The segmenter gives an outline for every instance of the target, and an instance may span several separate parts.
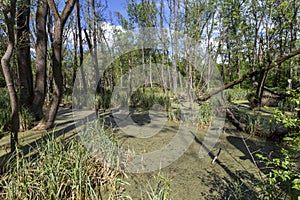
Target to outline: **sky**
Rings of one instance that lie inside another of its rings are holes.
[[[107,11],[110,12],[108,11],[112,12],[113,15],[113,17],[115,12],[119,12],[126,18],[127,18],[127,14],[125,6],[126,6],[126,0],[107,0],[108,7]]]

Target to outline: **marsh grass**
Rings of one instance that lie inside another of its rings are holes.
[[[234,89],[229,89],[225,90],[225,96],[227,100],[228,101],[230,102],[240,100],[245,100],[247,99],[247,95],[252,91],[246,89],[236,88],[232,88]]]
[[[123,186],[126,184],[123,180],[125,176],[124,172],[112,169],[103,164],[100,160],[90,155],[78,138],[74,138],[68,141],[58,141],[53,137],[36,147],[36,149],[32,149],[32,153],[26,156],[22,154],[22,150],[17,150],[16,155],[8,161],[6,172],[0,176],[1,189],[0,194],[0,199],[126,199]]]
[[[151,108],[153,105],[158,104],[162,106],[165,110],[169,110],[171,106],[171,99],[170,101],[171,94],[170,92],[164,93],[162,89],[158,88],[146,88],[145,91],[142,91],[142,89],[138,89],[131,97],[130,102],[130,106],[134,108],[136,107]]]
[[[206,102],[204,102],[200,105],[199,110],[199,114],[198,123],[199,127],[203,127],[208,125],[211,121],[212,115],[212,106],[210,102],[208,101]]]
[[[166,200],[171,199],[172,190],[171,189],[172,177],[173,179],[172,175],[170,175],[168,176],[159,171],[158,174],[153,176],[154,184],[148,183],[146,187],[146,197],[142,197],[142,199],[155,200]]]
[[[34,116],[32,112],[31,112],[26,108],[22,108],[21,111],[21,122],[22,130],[24,131],[28,130],[32,127],[34,120]]]

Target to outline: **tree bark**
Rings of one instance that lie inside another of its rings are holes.
[[[54,123],[59,106],[63,93],[63,87],[62,64],[62,41],[63,29],[66,22],[74,7],[76,0],[68,0],[61,14],[59,14],[56,6],[54,0],[47,0],[48,4],[51,11],[54,17],[54,28],[53,47],[53,51],[52,60],[53,64],[52,68],[54,81],[53,96],[51,103],[46,115],[38,125],[33,130],[42,130],[50,128]]]
[[[1,60],[1,63],[3,71],[3,75],[4,75],[8,90],[10,99],[11,111],[11,131],[10,129],[11,135],[10,143],[11,145],[11,152],[15,152],[15,148],[18,143],[18,137],[19,121],[18,112],[19,114],[18,103],[18,99],[16,91],[14,85],[14,83],[10,68],[10,61],[13,55],[14,50],[15,46],[15,33],[14,28],[15,24],[16,6],[16,0],[11,0],[10,3],[9,7],[2,6],[4,17],[5,23],[7,27],[8,41],[7,49],[6,50]]]
[[[17,27],[17,41],[16,52],[18,67],[18,72],[20,84],[19,94],[20,96],[20,107],[29,107],[33,99],[33,83],[31,63],[30,48],[30,30],[29,26],[30,16],[30,0],[25,0],[21,1],[19,0],[18,3]]]
[[[80,14],[80,3],[78,0],[76,3],[76,10],[77,24],[78,28],[79,46],[79,64],[81,76],[83,88],[83,92],[86,93],[87,91],[87,85],[85,77],[85,74],[82,67],[83,63],[83,45],[82,30]],[[85,102],[87,101],[83,101],[81,102]],[[83,105],[81,106],[85,106],[87,105]],[[85,96],[84,93],[83,96]]]
[[[36,52],[36,76],[34,94],[34,98],[32,102],[31,109],[34,114],[36,119],[39,120],[43,117],[43,107],[45,99],[46,87],[46,77],[47,55],[47,40],[46,25],[48,9],[48,5],[46,0],[39,0],[38,3],[36,14],[36,38],[37,36],[36,43],[36,48],[35,46]]]

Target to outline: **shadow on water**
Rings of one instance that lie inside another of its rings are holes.
[[[266,167],[265,163],[258,159],[256,155],[259,154],[269,158],[270,159],[272,159],[276,157],[279,157],[278,150],[279,149],[276,149],[274,143],[273,146],[269,145],[265,142],[262,144],[258,144],[248,138],[239,137],[235,136],[227,136],[226,138],[228,142],[234,146],[237,149],[245,155],[241,156],[240,157],[241,160],[248,160],[252,162],[257,168],[265,174],[269,172],[268,168]],[[270,141],[267,142],[270,143]]]
[[[208,179],[204,182],[213,188],[211,190],[214,188],[218,188],[218,190],[221,190],[223,194],[221,198],[227,199],[231,199],[230,197],[231,194],[235,194],[237,189],[236,183],[239,183],[242,178],[247,177],[251,179],[249,180],[256,181],[257,181],[253,174],[249,173],[248,171],[244,170],[239,173],[231,171],[226,165],[222,163],[219,159],[214,159],[218,157],[217,156],[209,150],[209,149],[195,134],[191,132],[191,133],[194,137],[195,142],[202,146],[208,154],[211,159],[216,161],[214,162],[221,167],[229,176],[232,180],[227,179],[229,178],[223,177],[222,178],[216,174],[210,174]],[[245,184],[241,183],[238,187],[243,191],[243,199],[254,199],[259,195],[254,190]],[[207,199],[215,199],[215,196],[211,194],[212,195],[206,194],[201,194],[206,197],[204,198]],[[235,199],[234,195],[233,197],[232,195],[232,199]],[[245,198],[245,197],[249,197],[250,198]],[[209,172],[207,173],[211,173],[213,172]],[[220,150],[218,151],[221,151],[221,147]],[[243,177],[240,176],[242,175]]]

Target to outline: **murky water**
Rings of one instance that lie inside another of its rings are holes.
[[[207,133],[207,129],[204,128],[199,130],[195,133],[195,137],[187,150],[181,156],[168,166],[158,170],[146,173],[130,173],[127,180],[129,184],[126,188],[127,193],[134,199],[141,199],[141,197],[147,195],[146,191],[150,191],[156,188],[158,181],[157,176],[159,171],[166,177],[171,177],[171,199],[235,199],[234,195],[242,195],[242,199],[254,199],[258,195],[259,189],[258,185],[260,178],[263,174],[263,170],[264,166],[256,160],[255,153],[261,153],[272,156],[275,156],[276,147],[274,143],[263,138],[248,135],[243,133],[237,132],[235,128],[230,126],[229,124],[225,124],[225,128],[222,132],[217,143],[203,158],[199,158],[199,152],[202,147],[203,139]],[[143,138],[134,137],[124,133],[120,130],[119,134],[121,146],[125,149],[129,149],[136,154],[141,154],[160,150],[174,138],[178,130],[179,123],[167,121],[163,129],[153,137]],[[221,153],[212,165],[212,161],[221,149]]]

